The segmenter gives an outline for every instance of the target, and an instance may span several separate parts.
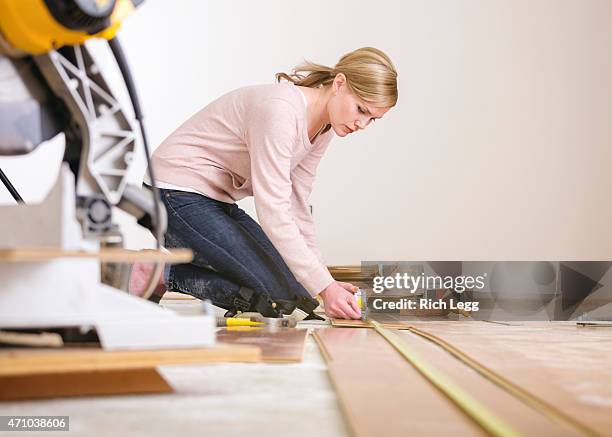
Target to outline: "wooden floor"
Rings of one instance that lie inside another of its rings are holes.
[[[133,390],[135,380],[147,382],[151,390],[140,390],[141,395],[101,396],[1,403],[3,414],[71,415],[71,433],[80,435],[123,433],[127,425],[133,435],[163,435],[179,432],[183,435],[229,435],[244,435],[255,427],[267,436],[288,435],[344,436],[347,432],[359,436],[410,435],[485,435],[492,434],[459,403],[450,397],[371,325],[357,321],[334,323],[334,327],[314,324],[301,326],[314,332],[315,345],[305,329],[288,329],[275,334],[259,329],[219,330],[219,340],[237,347],[257,347],[260,354],[255,363],[229,363],[168,366],[174,361],[159,361],[153,366],[136,364],[147,357],[133,358],[132,367],[118,366],[110,359],[106,361],[108,379],[95,382],[103,395],[103,387]],[[612,326],[582,327],[570,322],[546,323],[510,323],[435,321],[426,322],[394,318],[384,323],[407,351],[470,400],[466,403],[483,410],[508,435],[543,436],[612,435]],[[5,384],[0,382],[0,391],[28,394],[19,378],[34,369],[41,375],[50,375],[56,359],[30,361],[17,353],[11,366],[0,367]],[[92,385],[90,372],[82,372],[77,351],[68,362],[75,374],[69,381],[56,373],[56,386],[66,386],[66,396],[77,385]],[[180,296],[165,304],[187,315],[200,307],[197,301]],[[43,392],[51,379],[36,380],[32,380]],[[178,364],[182,356],[176,355],[171,358]]]
[[[388,329],[401,343],[403,349],[462,394],[465,402],[458,402],[446,394],[376,331],[359,322],[337,322],[335,328],[317,331],[316,336],[328,364],[330,375],[354,435],[394,435],[417,434],[477,435],[490,433],[461,404],[471,405],[495,420],[499,428],[512,435],[610,435],[612,422],[612,326],[582,327],[570,322],[522,323],[458,322],[405,322],[393,320],[387,322]]]

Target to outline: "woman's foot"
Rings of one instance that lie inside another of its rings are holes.
[[[150,280],[150,278],[155,269],[155,263],[145,262],[147,263],[137,262],[132,267],[130,275],[128,288],[129,294],[137,296],[142,296],[146,290]],[[157,284],[152,294],[149,299],[158,303],[166,291],[166,288],[163,282],[163,268],[162,268],[158,278],[156,278]]]

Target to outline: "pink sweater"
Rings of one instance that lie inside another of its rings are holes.
[[[158,181],[192,189],[216,200],[231,203],[253,194],[260,225],[299,282],[314,296],[334,281],[315,243],[314,223],[308,207],[308,199],[312,189],[317,166],[334,134],[331,130],[311,143],[308,136],[306,108],[300,90],[290,83],[246,87],[231,92],[217,99],[195,114],[163,141],[152,156]]]

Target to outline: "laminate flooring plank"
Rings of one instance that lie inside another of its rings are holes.
[[[21,375],[0,377],[0,401],[8,401],[78,396],[159,393],[168,393],[173,391],[172,387],[161,377],[154,367],[133,369],[96,371],[88,371],[26,375]]]
[[[244,345],[218,345],[210,348],[192,349],[135,350],[123,351],[107,351],[95,348],[26,349],[20,348],[14,348],[0,349],[0,377],[9,376],[90,371],[121,370],[143,368],[149,368],[161,365],[230,362],[259,362],[261,358],[260,350],[256,347]]]
[[[372,329],[350,328],[337,329],[336,328],[318,329],[315,333],[315,337],[321,348],[328,365],[329,373],[352,431],[357,436],[380,436],[397,435],[427,436],[436,435],[469,436],[485,435],[481,428],[470,419],[433,386],[396,351],[385,339]]]
[[[501,376],[512,384],[529,393],[576,421],[602,435],[609,435],[612,423],[612,330],[580,327],[567,323],[545,322],[532,323],[526,322],[513,326],[476,322],[413,322],[409,325],[452,345],[483,366]]]
[[[222,328],[217,331],[217,338],[219,342],[232,345],[255,346],[261,349],[261,359],[264,362],[277,363],[286,363],[301,362],[303,358],[306,337],[308,333],[308,329],[292,328],[280,328],[276,329],[245,327],[232,327],[230,328]]]
[[[409,349],[421,359],[429,363],[437,372],[442,373],[471,397],[478,402],[503,422],[523,436],[540,436],[544,435],[567,436],[578,436],[582,434],[572,427],[548,417],[515,397],[467,366],[440,347],[426,339],[410,331],[402,330],[392,330]]]
[[[0,262],[38,262],[51,260],[59,258],[95,258],[99,259],[103,262],[154,262],[183,263],[190,262],[193,258],[193,252],[189,249],[184,249],[180,248],[161,251],[159,250],[131,250],[119,248],[102,248],[98,251],[67,250],[59,248],[47,247],[33,247],[29,248],[0,249]]]
[[[365,321],[360,320],[340,319],[331,319],[332,326],[340,328],[374,328],[371,324]],[[380,321],[381,325],[386,328],[393,329],[409,329],[409,326],[402,322],[384,321]]]

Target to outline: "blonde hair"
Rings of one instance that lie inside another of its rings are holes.
[[[383,51],[370,47],[363,47],[344,55],[333,68],[307,61],[293,69],[292,74],[282,73],[277,73],[276,78],[279,82],[283,79],[298,85],[313,88],[330,85],[336,76],[341,73],[345,75],[349,88],[361,99],[378,107],[392,107],[396,105],[398,97],[397,84],[397,72],[389,57]]]

